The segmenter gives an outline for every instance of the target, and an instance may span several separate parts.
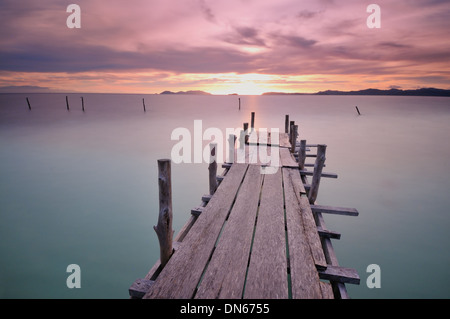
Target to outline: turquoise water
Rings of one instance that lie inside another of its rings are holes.
[[[143,277],[159,257],[158,239],[152,228],[156,223],[158,210],[157,159],[170,158],[172,147],[178,142],[171,139],[172,130],[182,127],[193,132],[194,120],[202,120],[202,129],[241,127],[243,122],[250,122],[250,112],[256,112],[256,127],[283,129],[285,113],[298,124],[301,137],[311,143],[327,143],[326,171],[338,173],[339,179],[322,179],[318,200],[321,204],[358,208],[359,217],[324,215],[327,227],[342,234],[341,240],[333,242],[341,266],[356,268],[361,278],[360,286],[347,285],[351,298],[450,298],[449,220],[450,156],[450,102],[448,98],[423,97],[327,96],[241,96],[241,111],[236,96],[69,94],[70,111],[66,110],[65,94],[0,94],[0,298],[128,298],[128,288],[135,279]],[[189,218],[190,209],[201,202],[201,196],[209,191],[207,163],[172,165],[174,228],[176,233]],[[81,289],[68,289],[66,267],[77,263],[81,269]],[[377,263],[381,270],[381,288],[368,289],[366,267]],[[85,112],[81,110],[80,96],[84,96]],[[25,99],[28,95],[32,108],[30,112]],[[147,111],[143,112],[142,97],[145,101]],[[357,116],[356,104],[363,115]]]

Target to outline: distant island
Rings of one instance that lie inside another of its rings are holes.
[[[368,89],[356,91],[340,91],[332,90],[322,91],[315,93],[293,93],[271,92],[267,92],[262,95],[376,95],[399,96],[441,96],[450,97],[450,90],[441,89],[433,88],[419,88],[421,89],[410,90],[392,89],[386,90],[372,89]]]
[[[164,91],[159,94],[181,94],[198,95],[211,95],[211,93],[206,92],[198,90],[193,90],[189,91],[177,91],[179,92],[165,91]]]

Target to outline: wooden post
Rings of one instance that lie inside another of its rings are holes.
[[[255,112],[251,112],[251,129],[253,132],[254,128],[255,116]]]
[[[217,147],[217,143],[210,143],[210,161],[208,169],[209,171],[209,185],[210,195],[214,194],[217,188],[217,164],[216,159]]]
[[[245,131],[244,135],[245,133],[245,141],[244,141],[246,145],[248,142],[249,135],[248,128],[248,123],[243,123],[244,133]]]
[[[142,101],[143,99],[142,103],[143,101],[143,107],[145,113],[146,111],[145,99],[143,97]]]
[[[67,95],[66,98],[66,105],[68,112],[70,110],[69,106],[68,97]]]
[[[239,104],[239,110],[241,110],[241,102],[240,98],[238,98]]]
[[[326,145],[320,144],[317,147],[317,155],[315,163],[314,168],[313,176],[311,186],[308,197],[310,204],[314,204],[317,198],[320,181],[323,167],[325,162]]]
[[[299,167],[300,170],[303,170],[305,166],[306,150],[306,140],[301,140],[300,143],[300,147],[298,159]]]
[[[290,126],[289,137],[289,141],[292,147],[293,141],[294,140],[293,133],[294,129],[295,121],[290,121],[290,125],[289,128]]]
[[[31,110],[31,106],[28,98],[27,96],[26,99],[28,106],[29,110]]]
[[[82,111],[85,112],[84,104],[84,100],[82,96],[81,98],[82,104]]]
[[[292,146],[292,136],[293,126],[295,125],[295,121],[290,121],[289,128],[289,140]]]
[[[173,218],[172,207],[171,178],[171,163],[170,159],[162,159],[158,161],[158,170],[159,192],[159,208],[158,225],[153,227],[159,239],[160,247],[160,257],[161,267],[164,267],[168,261],[173,251],[172,240],[173,242],[173,235],[172,222]]]
[[[358,113],[358,115],[362,115],[361,114],[359,110],[357,105],[356,108],[356,109]]]
[[[241,130],[240,132],[239,143],[239,148],[242,149],[243,149],[246,141],[246,134],[245,130]]]
[[[297,137],[298,125],[293,125],[292,140],[291,149],[291,153],[295,153],[296,141]]]
[[[285,133],[289,133],[289,115],[285,115]]]
[[[234,134],[230,134],[228,140],[228,145],[229,147],[228,152],[229,154],[228,163],[234,163],[235,153],[235,147],[236,137]]]

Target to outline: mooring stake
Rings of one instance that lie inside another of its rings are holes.
[[[173,238],[172,219],[173,221],[172,204],[171,177],[171,159],[162,159],[158,161],[158,170],[159,192],[159,208],[158,225],[153,227],[159,239],[160,247],[160,257],[161,267],[163,268],[168,261],[173,251],[173,245],[172,247]]]

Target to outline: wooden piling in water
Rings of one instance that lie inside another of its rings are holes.
[[[68,96],[66,96],[66,105],[68,112],[70,110],[68,98]]]
[[[285,115],[285,133],[289,133],[289,115]]]
[[[288,133],[289,137],[289,141],[291,144],[292,146],[293,142],[292,137],[293,126],[295,125],[295,121],[290,121],[289,127],[289,131]]]
[[[295,153],[296,141],[297,137],[298,125],[293,125],[292,139],[291,148],[291,153]]]
[[[248,143],[249,136],[248,127],[249,124],[247,123],[243,123],[243,127],[245,136],[245,139],[244,143]]]
[[[209,189],[210,195],[214,194],[216,190],[218,185],[217,182],[217,164],[216,160],[217,156],[216,157],[217,151],[217,143],[210,143],[210,161],[208,169],[209,171]]]
[[[294,129],[295,121],[290,121],[289,130],[289,141],[292,147],[293,143],[294,145],[294,140],[293,133]]]
[[[230,163],[234,163],[235,149],[235,145],[237,137],[233,134],[230,134],[228,138],[228,158],[227,162]]]
[[[239,104],[239,110],[241,110],[241,100],[242,99],[238,98]]]
[[[144,100],[144,98],[142,99],[144,112],[146,112],[145,98]]]
[[[317,147],[317,155],[315,163],[314,168],[313,176],[311,186],[308,197],[310,204],[314,204],[316,200],[318,193],[322,171],[325,161],[326,145],[320,143]]]
[[[82,107],[82,111],[85,112],[84,101],[83,97],[81,97]]]
[[[300,170],[303,170],[305,166],[306,152],[306,140],[301,140],[300,142],[300,146],[298,159],[299,167]]]
[[[31,112],[31,107],[30,102],[27,96],[26,99],[28,106],[28,107]]]
[[[255,116],[255,112],[251,112],[251,129],[253,132],[254,128]]]
[[[360,114],[361,116],[360,110],[359,112],[358,106],[355,106],[359,116]]]
[[[172,222],[173,218],[172,207],[171,178],[171,163],[170,159],[162,159],[158,161],[158,170],[159,192],[159,208],[158,225],[153,227],[159,239],[160,247],[160,253],[161,269],[167,263],[173,251],[173,236],[174,232],[172,228]]]

